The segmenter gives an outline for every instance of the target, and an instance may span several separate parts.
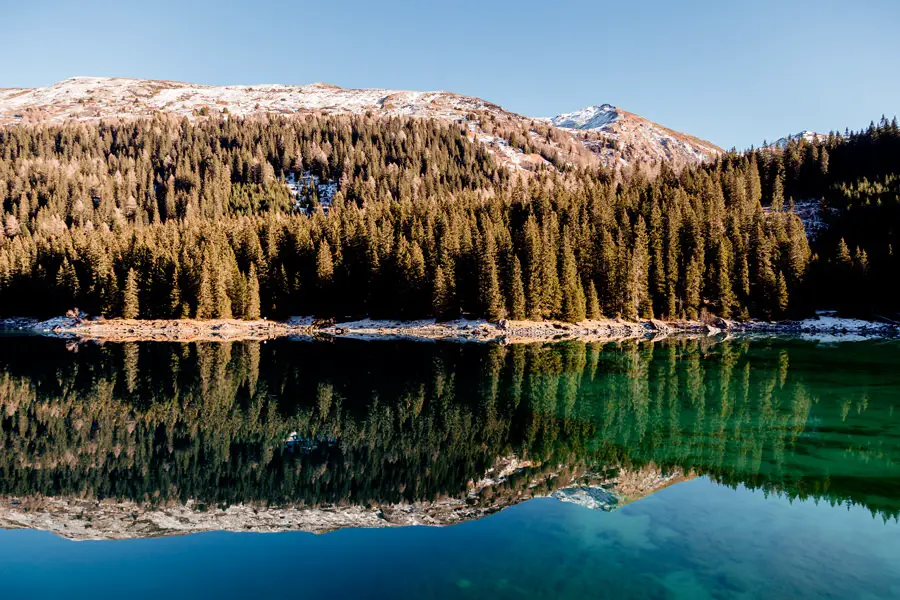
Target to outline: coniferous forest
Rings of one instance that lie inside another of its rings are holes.
[[[76,306],[90,314],[136,318],[280,318],[292,316],[412,318],[461,316],[577,320],[600,317],[727,318],[792,318],[826,307],[857,315],[892,315],[900,309],[900,230],[900,127],[885,119],[863,131],[721,156],[716,162],[676,173],[664,168],[655,176],[570,165],[520,173],[498,164],[490,152],[468,139],[463,125],[418,119],[353,116],[187,120],[162,115],[139,121],[0,129],[0,316],[53,316]],[[316,182],[327,182],[338,191],[325,200]]]

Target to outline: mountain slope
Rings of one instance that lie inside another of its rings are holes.
[[[260,114],[349,113],[431,118],[460,123],[467,127],[472,137],[485,144],[506,164],[532,170],[546,164],[602,164],[613,167],[666,160],[679,167],[712,159],[722,151],[716,145],[668,129],[610,105],[600,105],[550,119],[534,119],[513,113],[485,100],[444,91],[401,91],[382,89],[346,89],[322,83],[301,86],[263,85],[210,86],[169,81],[116,78],[74,77],[45,88],[0,90],[0,125],[23,123],[59,123],[71,120],[94,121],[101,119],[148,117],[158,113],[168,113],[193,119],[208,116],[229,115],[245,117]],[[548,124],[564,135],[555,135],[547,131]]]
[[[629,164],[668,161],[677,167],[709,161],[723,152],[721,148],[692,136],[671,130],[639,116],[608,104],[588,107],[572,113],[558,115],[548,120],[552,125],[569,131],[576,135],[581,134],[584,144],[600,155],[603,162],[610,166],[625,166]]]

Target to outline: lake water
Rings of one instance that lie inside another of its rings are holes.
[[[0,336],[0,550],[0,598],[321,598],[900,598],[900,343],[876,341],[829,344],[790,339],[665,341],[615,344],[495,345],[362,341],[201,344],[76,344],[36,337]]]

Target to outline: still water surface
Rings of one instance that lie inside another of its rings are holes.
[[[3,597],[341,597],[476,598],[568,597],[657,598],[900,598],[900,414],[900,344],[885,342],[826,344],[795,340],[723,341],[671,340],[645,343],[496,346],[388,342],[80,345],[33,337],[2,337],[0,346],[0,525],[26,528],[0,531],[0,582]],[[431,520],[456,523],[449,527],[348,527],[320,535],[297,531],[253,533],[253,519],[241,524],[252,532],[211,532],[181,535],[143,517],[187,503],[203,518],[237,505],[292,511],[323,509],[342,516],[358,509],[395,523],[397,507],[415,505]],[[609,513],[547,497],[560,491],[601,487],[616,497],[618,506]],[[129,507],[118,530],[83,507],[98,501]]]

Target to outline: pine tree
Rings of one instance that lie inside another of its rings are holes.
[[[503,305],[497,269],[496,243],[488,222],[483,228],[481,236],[481,248],[478,259],[478,294],[481,313],[489,320],[496,320],[502,317]]]
[[[416,318],[429,313],[431,308],[428,305],[427,283],[425,275],[426,267],[424,255],[418,243],[414,242],[409,246],[409,270],[406,278],[410,291],[410,296],[407,300],[408,313],[411,317]]]
[[[208,319],[213,317],[214,313],[214,303],[213,290],[210,273],[210,269],[208,263],[204,260],[201,270],[195,314],[195,319]]]
[[[137,276],[133,268],[130,268],[127,274],[123,295],[122,306],[123,306],[122,313],[123,318],[128,319],[134,319],[138,318],[140,312],[139,297],[139,289]]]
[[[773,266],[771,240],[765,235],[761,223],[757,223],[756,229],[751,244],[755,249],[755,281],[758,297],[767,312],[767,316],[771,316],[772,308],[778,306],[776,273]]]
[[[446,285],[444,272],[442,267],[438,265],[435,270],[432,286],[432,314],[439,320],[443,319],[447,316],[449,309],[449,302],[447,286]]]
[[[587,319],[595,320],[602,318],[602,313],[595,284],[593,280],[590,280],[587,288],[586,309],[586,315]]]
[[[66,257],[56,275],[56,284],[61,301],[66,309],[71,308],[77,304],[80,288],[77,274],[73,265]]]
[[[116,294],[117,288],[116,279],[111,265],[107,262],[101,271],[97,281],[97,292],[99,313],[103,316],[109,316],[113,314],[117,303]]]
[[[748,200],[753,204],[757,204],[761,202],[762,198],[762,190],[761,179],[759,173],[759,169],[755,154],[752,154],[748,169],[749,171],[747,182]]]
[[[316,282],[318,294],[318,309],[323,314],[332,314],[333,310],[332,297],[331,298],[334,271],[332,254],[331,249],[327,241],[323,239],[319,244],[316,256]]]
[[[784,195],[784,190],[785,170],[782,164],[779,164],[773,182],[773,191],[770,206],[773,211],[783,211],[785,198]]]
[[[255,264],[251,263],[247,277],[247,305],[244,314],[244,319],[249,320],[256,320],[260,318],[261,314],[260,292],[259,281],[256,270]]]
[[[526,300],[522,278],[522,270],[519,258],[513,255],[513,266],[509,288],[509,300],[508,313],[510,317],[515,320],[521,320],[525,318],[526,312]]]
[[[775,278],[775,305],[778,316],[783,317],[786,313],[788,308],[789,296],[786,280],[781,271],[778,271]]]
[[[677,316],[677,303],[678,299],[677,288],[679,280],[680,240],[680,216],[674,208],[666,215],[665,266],[666,278],[665,315],[671,318]]]
[[[575,255],[567,234],[563,238],[561,263],[562,267],[561,287],[562,291],[562,304],[560,318],[565,321],[576,323],[582,321],[586,318],[586,301],[584,291],[578,273]]]
[[[848,269],[852,266],[853,261],[848,247],[844,239],[842,237],[839,241],[836,253],[838,264]]]
[[[854,264],[855,268],[862,274],[865,274],[868,270],[868,255],[866,251],[857,246],[855,251]]]
[[[649,265],[648,239],[643,218],[639,216],[635,228],[635,237],[631,260],[630,279],[628,287],[629,303],[628,312],[630,317],[636,317],[640,316],[649,318],[652,314],[652,305],[649,300],[649,287],[648,283]]]
[[[716,254],[716,265],[714,275],[715,302],[719,317],[730,318],[736,300],[732,283],[733,273],[733,263],[732,246],[727,238],[723,237],[718,246]]]
[[[542,294],[541,301],[541,318],[553,318],[558,317],[562,306],[562,289],[560,284],[558,268],[558,251],[556,238],[547,226],[542,236],[542,254],[540,268],[540,277]]]
[[[541,247],[541,241],[536,220],[531,215],[525,225],[525,268],[526,312],[528,317],[535,320],[542,318],[543,310],[542,304],[544,295],[541,277],[543,258],[543,253]]]
[[[219,260],[213,270],[214,275],[213,284],[213,315],[217,318],[224,319],[228,319],[232,317],[232,309],[231,300],[228,291],[228,274]]]

